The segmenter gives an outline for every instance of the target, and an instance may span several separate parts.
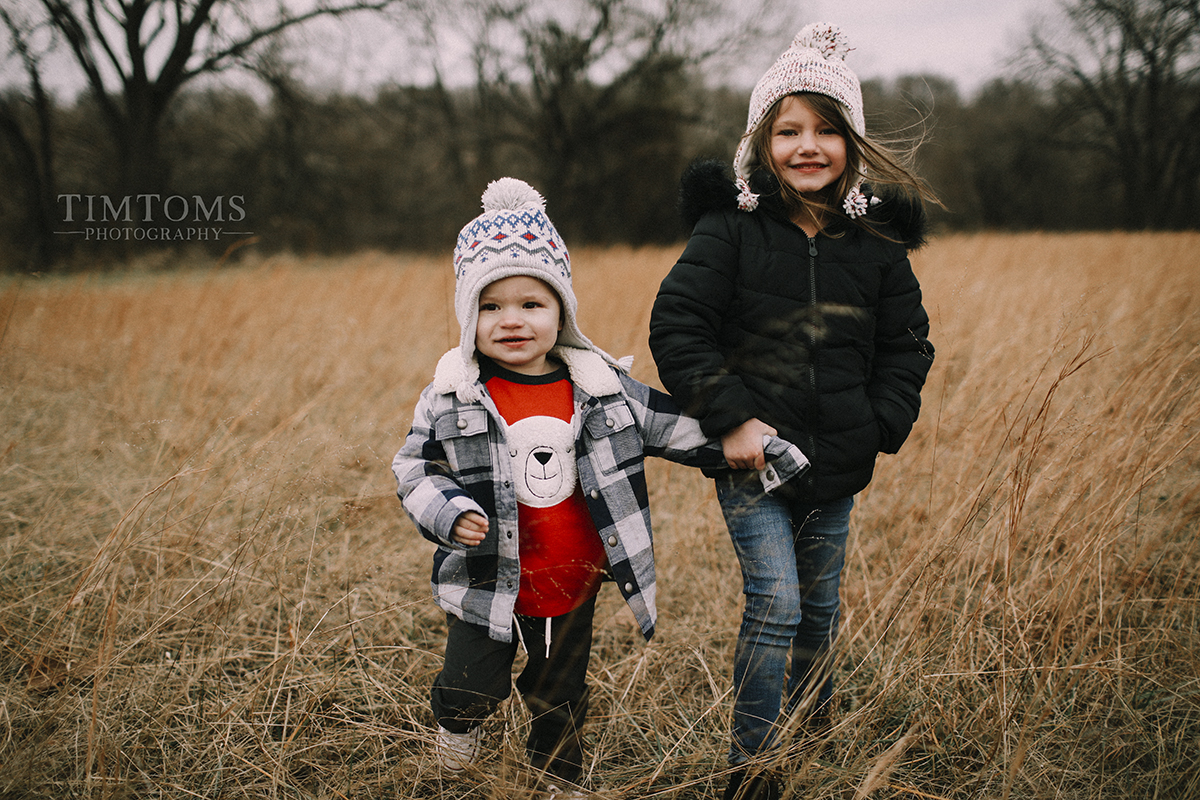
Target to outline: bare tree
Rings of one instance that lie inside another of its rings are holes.
[[[101,112],[116,153],[116,189],[120,195],[161,192],[165,178],[160,143],[164,116],[181,89],[196,78],[246,64],[259,48],[287,30],[319,17],[336,17],[362,11],[376,11],[400,4],[404,0],[297,0],[272,6],[270,11],[263,13],[264,5],[244,0],[38,0],[36,25],[53,31],[67,51]],[[2,0],[6,8],[17,0]]]
[[[1059,113],[1056,128],[1058,144],[1070,151],[1099,155],[1109,167],[1119,193],[1126,227],[1194,227],[1200,190],[1200,0],[1074,0],[1060,6],[1064,26],[1032,31],[1026,55],[1027,63],[1054,94]]]
[[[53,233],[55,208],[53,200],[56,182],[53,142],[53,104],[42,78],[43,47],[35,43],[39,32],[32,18],[4,5],[0,7],[0,19],[9,38],[9,57],[17,60],[28,82],[28,95],[10,91],[0,95],[0,135],[9,147],[16,168],[17,190],[21,194],[25,216],[24,233],[29,242],[29,267],[42,270],[52,263],[56,255]]]
[[[435,85],[441,93],[453,138],[453,171],[474,193],[501,168],[516,166],[540,187],[564,221],[566,235],[593,239],[620,236],[635,241],[674,235],[674,191],[687,149],[682,141],[687,123],[699,115],[700,66],[745,55],[750,43],[776,54],[794,34],[795,24],[775,0],[731,4],[708,0],[488,0],[481,2],[448,2],[426,19],[427,41],[436,52],[454,54],[455,62],[435,66]],[[472,85],[469,94],[455,93],[447,87],[457,65]],[[645,195],[645,206],[634,209],[636,184]]]

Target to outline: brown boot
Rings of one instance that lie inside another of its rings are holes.
[[[747,769],[741,769],[731,774],[722,800],[779,800],[782,796],[782,790],[778,781],[770,775],[763,773],[750,774]]]

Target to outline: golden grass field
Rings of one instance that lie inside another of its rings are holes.
[[[438,356],[457,341],[449,255],[435,260],[369,253],[340,259],[263,258],[232,268],[10,280],[0,283],[0,638],[0,798],[526,798],[519,702],[488,726],[489,757],[466,777],[443,779],[430,753],[428,687],[438,667],[445,622],[428,597],[431,549],[401,513],[389,467]],[[788,798],[1198,798],[1200,785],[1200,234],[945,235],[914,256],[938,348],[921,419],[900,456],[882,457],[874,484],[858,498],[844,583],[835,726],[824,737],[796,734],[784,763]],[[587,784],[597,798],[708,798],[720,795],[727,737],[731,654],[740,612],[740,579],[710,485],[694,470],[651,461],[650,474],[660,579],[659,635],[643,645],[610,586],[603,590],[593,663]],[[612,354],[636,354],[635,377],[657,383],[645,339],[651,298],[678,249],[582,250],[574,254],[582,329]]]

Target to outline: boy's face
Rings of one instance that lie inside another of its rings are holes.
[[[528,276],[513,276],[491,283],[482,290],[479,299],[475,344],[477,350],[513,372],[529,375],[546,374],[552,370],[545,357],[555,344],[562,327],[561,305],[556,293],[544,281]]]

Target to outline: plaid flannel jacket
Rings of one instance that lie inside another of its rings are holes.
[[[485,388],[455,348],[441,358],[433,381],[422,393],[415,410],[412,429],[392,463],[403,507],[422,535],[438,545],[433,564],[432,589],[437,605],[464,621],[486,627],[492,639],[512,641],[513,611],[519,585],[518,512],[505,436],[506,426]],[[628,377],[591,351],[557,346],[552,354],[566,364],[573,384],[575,448],[578,477],[588,507],[607,554],[611,574],[648,640],[654,634],[656,585],[649,506],[643,460],[648,454],[695,467],[720,468],[725,465],[720,442],[707,439],[695,419],[681,415],[670,397]],[[795,446],[775,437],[765,444],[769,463],[759,476],[768,492],[803,472],[809,462]],[[469,549],[450,541],[453,524],[466,511],[477,511],[490,521],[485,541]]]

